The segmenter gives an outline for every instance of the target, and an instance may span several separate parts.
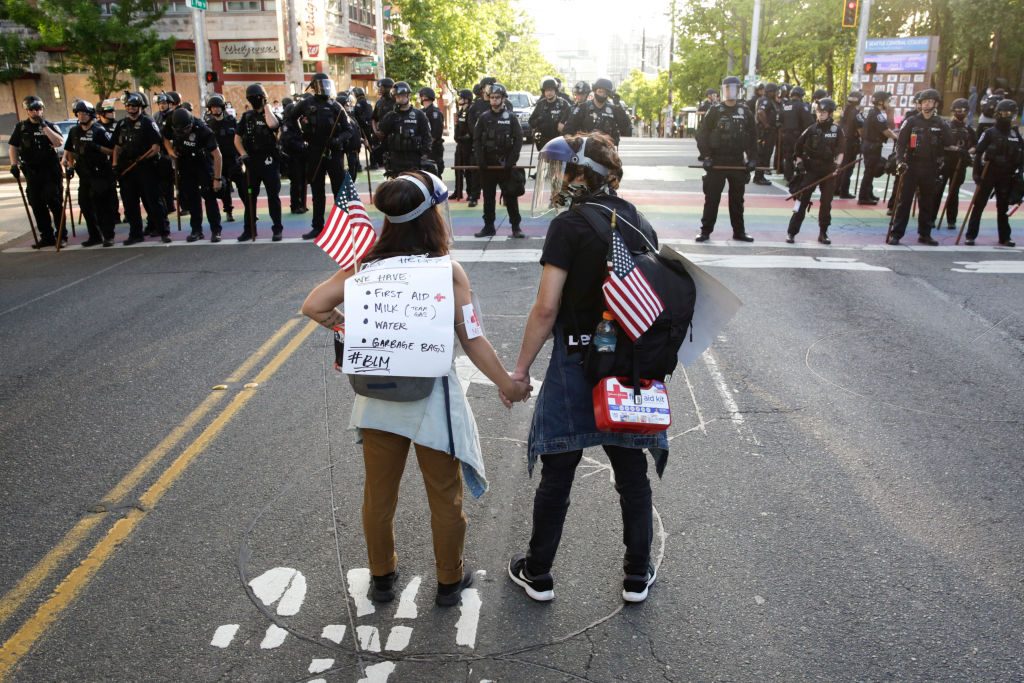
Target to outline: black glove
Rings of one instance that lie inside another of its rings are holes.
[[[20,180],[21,176],[21,171],[18,165],[11,165],[10,172],[15,178]]]
[[[714,163],[712,158],[707,157],[702,160],[702,166],[704,170],[709,171],[713,169]]]
[[[754,172],[757,167],[757,162],[754,160],[748,160],[746,163],[746,170],[749,172]]]
[[[896,175],[901,175],[907,171],[908,167],[907,163],[904,161],[900,161],[902,162],[898,162],[895,169]]]
[[[806,169],[803,158],[797,158],[794,164],[794,173],[801,175],[805,173]]]
[[[75,172],[73,167],[66,167],[65,170],[64,174],[67,179],[69,179],[73,178]]]

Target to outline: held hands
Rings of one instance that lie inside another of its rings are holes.
[[[512,408],[512,403],[528,400],[533,388],[529,381],[528,372],[522,372],[517,370],[509,374],[509,381],[508,386],[499,387],[499,396],[503,404],[507,408]]]

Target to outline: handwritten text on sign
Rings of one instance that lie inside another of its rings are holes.
[[[345,354],[342,371],[349,374],[383,375],[417,377],[436,377],[446,375],[452,363],[454,336],[454,298],[450,257],[403,256],[386,259],[370,264],[346,281],[344,310],[346,322]]]

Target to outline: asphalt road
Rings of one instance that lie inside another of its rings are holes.
[[[978,247],[884,247],[885,214],[875,209],[837,209],[833,248],[781,244],[788,211],[778,188],[751,188],[747,214],[754,245],[727,243],[728,226],[708,245],[693,244],[700,175],[676,168],[693,160],[690,142],[625,141],[626,195],[635,197],[666,241],[687,254],[736,293],[745,304],[706,356],[671,379],[672,451],[664,479],[654,478],[658,580],[644,605],[622,606],[620,516],[604,453],[589,450],[579,472],[555,575],[555,602],[535,605],[504,576],[506,559],[528,542],[534,482],[526,474],[525,443],[533,404],[502,408],[491,386],[458,359],[484,444],[490,491],[478,501],[467,496],[467,563],[479,573],[461,608],[437,609],[427,507],[418,471],[408,466],[397,519],[402,599],[374,609],[365,601],[366,559],[360,524],[362,453],[347,428],[352,392],[332,369],[330,336],[296,315],[305,293],[333,271],[330,260],[310,243],[125,248],[31,252],[19,220],[4,204],[0,228],[10,234],[0,265],[0,681],[359,681],[1023,680],[1024,622],[1024,314],[1024,254],[994,246],[994,225],[987,214]],[[507,365],[513,362],[537,283],[543,219],[527,220],[528,240],[473,240],[478,211],[453,203],[457,259],[464,263],[482,302],[486,332]],[[297,233],[309,216],[293,216],[286,229]],[[542,377],[546,351],[533,370]]]

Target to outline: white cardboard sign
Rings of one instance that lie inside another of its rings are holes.
[[[342,371],[348,374],[382,375],[416,377],[437,377],[446,375],[451,367],[454,341],[454,295],[450,257],[400,256],[371,263],[346,281],[344,307],[346,326],[345,353]]]

